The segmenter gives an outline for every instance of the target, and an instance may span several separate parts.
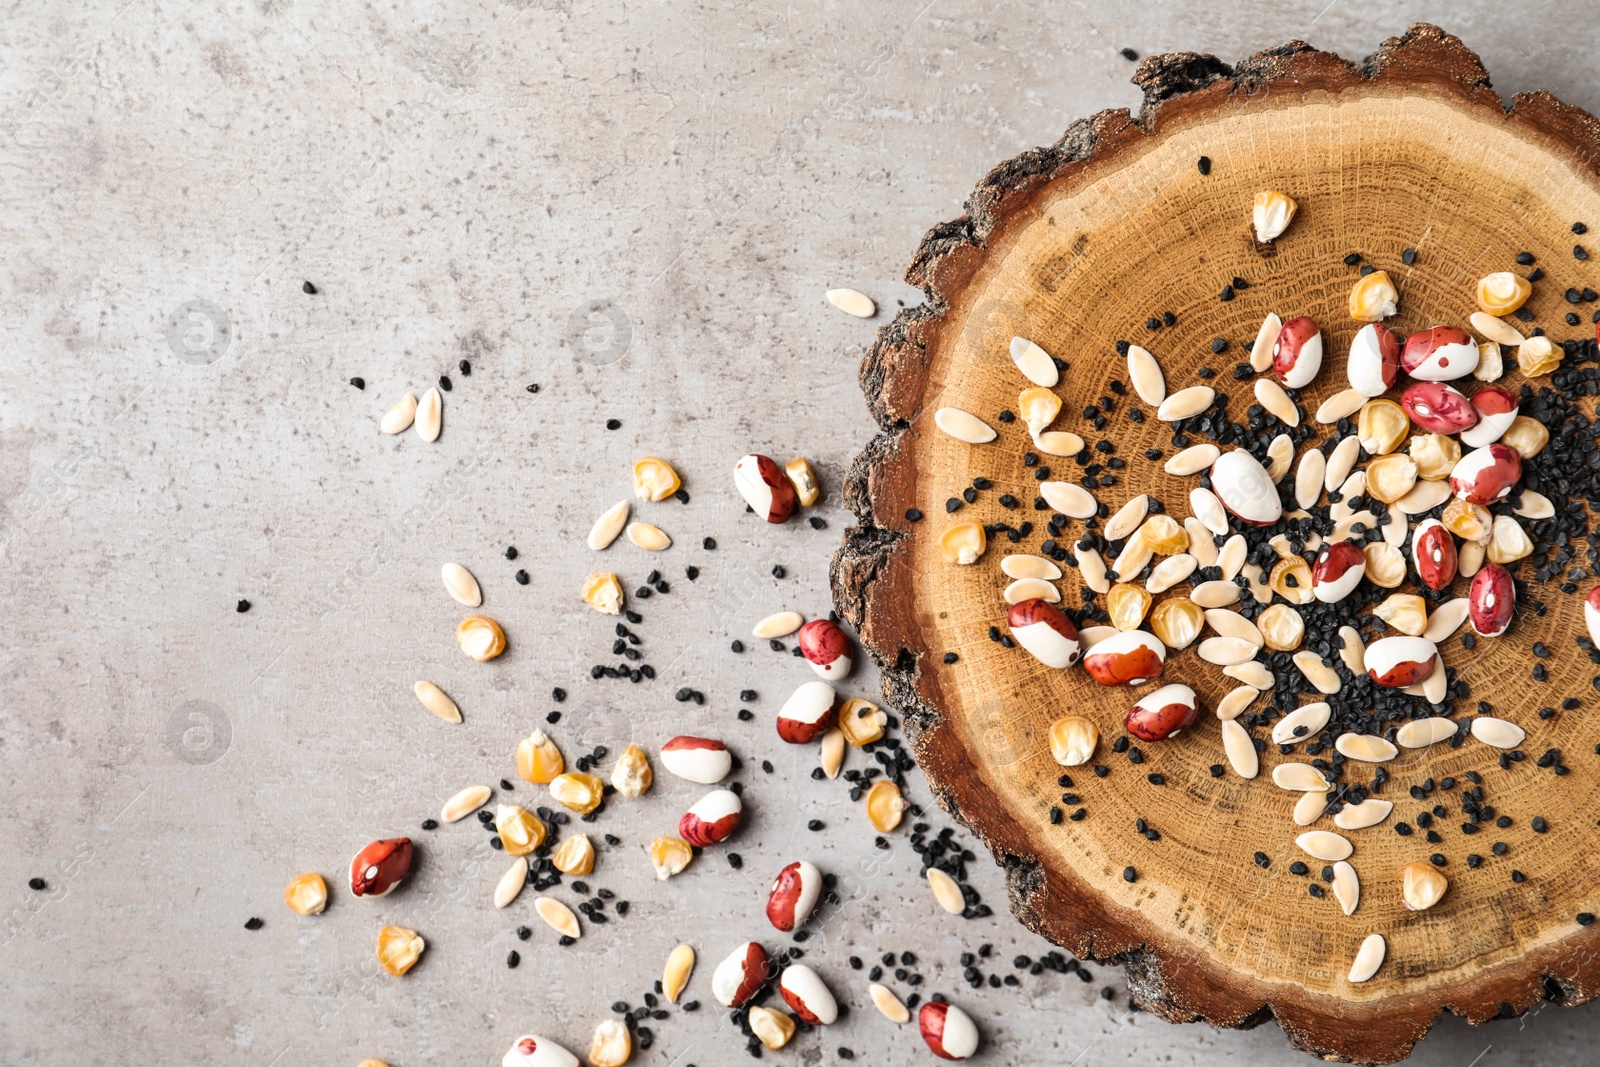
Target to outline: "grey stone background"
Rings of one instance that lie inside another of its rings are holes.
[[[703,955],[689,994],[710,1006],[709,971],[736,940],[767,931],[760,906],[777,867],[801,855],[840,875],[848,898],[806,947],[852,1014],[769,1060],[832,1063],[841,1044],[871,1064],[930,1062],[917,1036],[876,1016],[846,955],[915,950],[926,984],[969,1008],[987,1036],[982,1063],[1123,1064],[1297,1061],[1275,1025],[1244,1034],[1170,1025],[1129,1010],[1118,969],[1094,965],[1095,981],[1024,976],[1020,989],[966,991],[956,957],[989,941],[1001,975],[1014,955],[1048,948],[1004,916],[966,922],[935,911],[902,830],[885,853],[839,784],[809,780],[814,753],[777,742],[771,715],[807,668],[762,648],[735,657],[727,643],[772,609],[824,613],[843,469],[871,434],[854,368],[874,329],[824,305],[826,287],[861,287],[887,310],[920,297],[898,278],[924,230],[953,215],[986,169],[1097,109],[1138,103],[1121,50],[1209,50],[1230,59],[1297,36],[1356,57],[1418,18],[1441,22],[1479,50],[1504,93],[1541,88],[1600,111],[1593,13],[1571,4],[1312,2],[1181,4],[927,0],[881,3],[283,1],[8,4],[0,23],[0,627],[0,1063],[279,1064],[489,1064],[530,1028],[581,1051],[612,1000],[638,1002],[673,943],[690,941]],[[368,839],[411,831],[458,787],[511,775],[513,744],[548,712],[552,685],[572,692],[556,736],[568,753],[697,731],[726,737],[747,760],[741,872],[711,854],[668,885],[655,883],[641,850],[697,793],[664,775],[641,801],[612,803],[598,827],[622,837],[589,880],[633,901],[632,912],[562,951],[543,927],[519,944],[531,894],[497,914],[488,899],[504,862],[473,824],[422,834],[419,871],[389,899],[353,901],[341,884],[351,853]],[[632,588],[657,564],[674,590],[639,605],[653,685],[588,681],[588,664],[610,658],[611,624],[577,602],[589,521],[628,490],[629,462],[649,452],[675,461],[693,500],[643,507],[678,543],[658,560],[620,543],[602,560]],[[1591,1063],[1600,1013],[1556,1008],[1478,1031],[1446,1018],[1414,1057],[1427,1065]],[[747,451],[812,456],[826,483],[825,530],[753,522],[731,489],[733,459]],[[490,666],[464,660],[449,636],[460,615],[435,576],[447,558],[475,571],[512,647]],[[717,1010],[660,1021],[646,1063],[746,1063]],[[437,445],[375,432],[387,404],[449,370],[456,378]],[[373,937],[382,921],[415,926],[431,947],[404,980],[373,973]],[[335,898],[315,920],[287,912],[281,888],[304,869],[328,876]],[[423,713],[408,690],[426,675],[457,697],[467,721],[451,728]],[[975,884],[1003,912],[996,869],[980,856]],[[754,723],[734,719],[743,687],[759,690]],[[705,691],[704,708],[671,699],[682,684]],[[876,692],[865,671],[845,691]]]

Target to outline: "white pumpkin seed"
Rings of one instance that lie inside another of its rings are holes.
[[[1370,510],[1364,509],[1338,520],[1328,538],[1329,542],[1336,542],[1350,539],[1354,534],[1354,526],[1361,523],[1367,530],[1377,526],[1377,516]]]
[[[1357,952],[1348,975],[1348,980],[1352,983],[1361,983],[1370,979],[1381,967],[1386,954],[1386,942],[1381,934],[1374,933],[1367,936],[1362,942]]]
[[[1515,347],[1524,343],[1526,339],[1523,334],[1501,318],[1489,314],[1480,310],[1469,315],[1469,321],[1476,335],[1504,346]]]
[[[1399,516],[1391,516],[1391,521],[1386,525],[1381,527],[1383,542],[1397,549],[1404,544],[1409,534],[1408,524],[1399,520]]]
[[[1221,636],[1233,638],[1247,642],[1257,648],[1264,645],[1264,637],[1255,623],[1236,612],[1224,609],[1207,609],[1203,612],[1207,623]]]
[[[935,413],[934,420],[937,427],[949,436],[969,444],[982,444],[995,440],[997,432],[980,419],[966,411],[956,408],[946,407],[938,409]]]
[[[575,939],[582,935],[576,915],[563,903],[551,897],[541,896],[534,901],[534,908],[540,918],[559,933]]]
[[[1092,626],[1080,629],[1079,638],[1083,652],[1087,652],[1096,644],[1121,632],[1112,626]]]
[[[1003,596],[1007,604],[1014,605],[1026,600],[1039,599],[1051,603],[1057,603],[1062,598],[1059,590],[1050,582],[1037,578],[1016,579],[1005,588]]]
[[[1360,892],[1359,879],[1353,867],[1346,861],[1340,860],[1333,865],[1333,880],[1331,886],[1334,897],[1339,903],[1345,915],[1351,915],[1358,907]]]
[[[1394,758],[1398,753],[1396,746],[1383,738],[1375,735],[1348,733],[1343,733],[1335,742],[1336,750],[1348,758],[1364,762],[1385,762]]]
[[[1200,521],[1191,515],[1183,519],[1183,526],[1189,540],[1188,550],[1200,563],[1201,567],[1215,566],[1218,558],[1218,549],[1213,540],[1213,536]]]
[[[1524,730],[1515,724],[1499,718],[1487,716],[1480,716],[1473,719],[1471,726],[1471,735],[1482,743],[1501,749],[1512,749],[1521,744],[1526,735]]]
[[[1228,666],[1248,662],[1255,658],[1258,646],[1236,638],[1226,637],[1215,637],[1202,640],[1197,651],[1201,659],[1218,666]]]
[[[458,723],[463,720],[458,707],[436,684],[426,680],[418,680],[414,685],[414,694],[426,709],[444,721]]]
[[[1266,469],[1270,479],[1276,484],[1287,474],[1292,464],[1294,455],[1294,445],[1292,439],[1286,434],[1278,434],[1269,444],[1267,451],[1269,463]]]
[[[1458,597],[1446,602],[1435,609],[1428,618],[1427,624],[1422,636],[1436,645],[1441,644],[1458,630],[1469,614],[1469,599],[1462,597]]]
[[[798,631],[805,621],[800,613],[792,611],[783,611],[766,616],[757,622],[752,629],[752,636],[761,639],[771,639],[780,638]]]
[[[424,442],[434,443],[440,435],[442,426],[442,397],[437,387],[430,387],[418,403],[413,429]]]
[[[1086,489],[1074,482],[1047,481],[1039,484],[1039,494],[1050,508],[1071,518],[1086,519],[1097,515],[1098,503]]]
[[[1396,741],[1401,746],[1410,749],[1423,748],[1446,740],[1458,733],[1458,723],[1442,717],[1429,717],[1409,721],[1400,726],[1396,732]]]
[[[1353,388],[1348,388],[1326,399],[1319,407],[1314,418],[1319,424],[1328,425],[1336,424],[1340,420],[1356,413],[1368,398]]]
[[[441,568],[441,580],[451,597],[464,606],[477,607],[482,605],[482,596],[480,587],[470,572],[460,565],[452,562],[447,562]]]
[[[1271,368],[1273,361],[1273,352],[1282,329],[1282,320],[1277,314],[1269,312],[1265,318],[1252,345],[1249,361],[1252,369],[1259,373]]]
[[[1128,501],[1106,521],[1102,535],[1108,540],[1114,541],[1123,539],[1135,531],[1145,519],[1148,511],[1149,498],[1147,494],[1141,494]]]
[[[1198,563],[1192,555],[1181,553],[1165,559],[1154,568],[1146,582],[1146,590],[1153,594],[1163,592],[1188,579],[1198,568]]]
[[[1223,667],[1223,673],[1229,677],[1263,691],[1273,689],[1276,681],[1270,670],[1258,661]]]
[[[1331,718],[1331,706],[1325,702],[1314,702],[1296,709],[1274,724],[1271,733],[1272,741],[1276,744],[1291,744],[1310,739],[1323,729]]]
[[[1326,793],[1330,787],[1327,780],[1320,770],[1308,764],[1293,762],[1286,762],[1275,767],[1272,772],[1272,778],[1275,785],[1288,791]]]
[[[1295,803],[1292,812],[1292,821],[1298,826],[1310,826],[1325,814],[1328,798],[1328,792],[1304,791]]]
[[[936,900],[947,913],[959,915],[965,911],[966,903],[961,888],[953,877],[938,867],[929,867],[926,877]]]
[[[1310,856],[1329,863],[1346,859],[1353,853],[1353,847],[1349,840],[1339,834],[1329,831],[1309,831],[1299,835],[1295,840],[1296,845]]]
[[[1234,534],[1225,543],[1219,551],[1217,566],[1222,570],[1222,580],[1231,582],[1241,571],[1248,559],[1249,546],[1242,535]]]
[[[1358,436],[1353,434],[1341,439],[1328,455],[1323,483],[1324,489],[1330,492],[1342,484],[1350,474],[1359,456],[1360,445]]]
[[[1244,779],[1254,779],[1259,772],[1259,758],[1249,735],[1237,722],[1227,718],[1220,723],[1221,736],[1225,755],[1234,772]]]
[[[441,810],[440,817],[443,822],[455,822],[481,807],[489,798],[491,794],[490,788],[485,786],[471,786],[460,791],[445,802]]]
[[[819,764],[825,775],[831,780],[836,779],[842,766],[846,748],[846,740],[841,730],[836,727],[827,731],[820,740]]]
[[[1254,395],[1263,408],[1291,428],[1298,427],[1300,419],[1298,410],[1283,388],[1272,378],[1261,377],[1256,379],[1254,387]]]
[[[1429,703],[1435,705],[1442,704],[1446,695],[1448,686],[1448,678],[1442,660],[1436,660],[1434,670],[1422,682],[1422,694]]]
[[[1471,578],[1480,570],[1486,558],[1486,545],[1476,541],[1465,541],[1458,547],[1458,577]]]
[[[1393,810],[1393,802],[1376,798],[1369,798],[1359,803],[1346,803],[1334,817],[1335,824],[1342,829],[1351,830],[1369,827],[1383,822]]]
[[[1549,498],[1533,490],[1524,488],[1521,492],[1519,501],[1512,511],[1518,516],[1532,520],[1547,519],[1553,517],[1555,513],[1554,505]]]
[[[1451,493],[1448,481],[1418,481],[1411,489],[1392,505],[1392,509],[1397,509],[1405,516],[1419,515],[1431,510],[1449,499]]]
[[[496,908],[504,908],[514,901],[528,882],[529,861],[525,855],[517,858],[499,880],[494,891],[493,903]]]
[[[1158,407],[1166,398],[1166,386],[1160,366],[1152,354],[1140,346],[1130,344],[1127,355],[1127,362],[1130,381],[1141,400],[1153,407]]]
[[[1323,491],[1327,468],[1327,459],[1319,448],[1310,448],[1302,455],[1296,472],[1295,487],[1295,499],[1299,507],[1308,509],[1316,504]]]
[[[1086,444],[1078,434],[1061,431],[1046,431],[1033,435],[1034,444],[1039,451],[1052,456],[1063,457],[1076,456],[1084,450]]]
[[[418,404],[414,395],[407,391],[395,405],[385,413],[380,422],[380,432],[391,435],[402,433],[411,426],[415,419]]]
[[[622,499],[609,508],[596,519],[587,537],[587,546],[594,551],[602,551],[611,545],[622,532],[625,527],[631,505],[627,499]]]
[[[648,551],[663,551],[671,546],[671,539],[665,532],[653,524],[638,521],[627,524],[626,530],[628,538],[635,546]]]
[[[1173,422],[1192,417],[1201,413],[1211,405],[1215,397],[1215,391],[1209,386],[1191,386],[1170,395],[1157,407],[1157,418],[1163,421]]]
[[[1189,492],[1189,500],[1192,513],[1208,530],[1217,535],[1227,535],[1229,528],[1226,512],[1220,501],[1211,490],[1201,487],[1197,487]]]
[[[1322,693],[1326,695],[1337,693],[1341,687],[1337,673],[1315,653],[1308,650],[1295,653],[1292,658],[1295,664],[1308,681]]]
[[[1151,560],[1154,554],[1142,538],[1136,537],[1127,540],[1117,558],[1113,563],[1111,569],[1120,581],[1132,581]]]
[[[1011,357],[1021,373],[1034,384],[1046,388],[1054,388],[1059,382],[1059,372],[1054,361],[1045,350],[1029,339],[1015,335],[1011,340],[1009,349]]]
[[[1191,597],[1194,603],[1203,608],[1221,608],[1238,602],[1240,595],[1239,587],[1231,582],[1217,580],[1203,582],[1192,590]]]
[[[1163,466],[1166,473],[1178,476],[1188,476],[1198,474],[1208,469],[1221,455],[1220,448],[1211,444],[1200,444],[1188,447],[1173,455]]]
[[[1052,561],[1041,556],[1023,553],[1018,553],[1003,557],[1001,564],[1001,569],[1005,575],[1014,579],[1037,578],[1054,581],[1062,577],[1062,570]]]
[[[1268,581],[1268,576],[1261,566],[1254,563],[1247,563],[1241,570],[1241,574],[1246,580],[1249,591],[1255,600],[1261,604],[1270,604],[1273,594]]]
[[[1111,585],[1106,566],[1098,551],[1092,547],[1076,549],[1079,573],[1084,583],[1093,591],[1102,595],[1108,593]]]
[[[869,995],[874,1005],[884,1017],[897,1024],[904,1024],[910,1020],[910,1011],[891,990],[876,982],[869,985]]]
[[[1359,676],[1365,673],[1364,656],[1364,644],[1358,631],[1353,626],[1345,625],[1338,630],[1342,643],[1340,650],[1340,658],[1352,673]]]
[[[1228,692],[1217,705],[1215,713],[1219,720],[1229,720],[1237,718],[1260,695],[1261,691],[1249,685],[1241,685]]]
[[[873,317],[876,311],[875,303],[866,295],[856,290],[848,288],[828,289],[825,294],[828,302],[838,309],[853,316],[864,319]]]

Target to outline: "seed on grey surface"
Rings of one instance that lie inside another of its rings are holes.
[[[246,599],[239,599],[236,605],[236,613],[245,613],[249,611],[252,605],[250,601]]]
[[[318,289],[311,281],[307,280],[302,283],[302,292],[308,295],[316,295],[319,291]]]
[[[263,920],[258,917],[251,917],[244,923],[244,928],[251,931],[260,930],[264,924]]]
[[[357,376],[349,379],[349,384],[358,389],[359,390],[364,390],[365,386],[365,380],[361,377]]]

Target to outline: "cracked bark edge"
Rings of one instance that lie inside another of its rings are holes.
[[[1209,54],[1179,53],[1146,57],[1132,76],[1145,95],[1138,117],[1117,108],[1072,122],[1055,145],[1030,150],[999,165],[983,178],[967,201],[965,215],[928,230],[906,271],[906,282],[923,290],[926,303],[903,310],[881,330],[859,367],[860,386],[881,431],[852,463],[844,487],[845,503],[858,519],[830,564],[830,582],[837,611],[856,631],[881,672],[883,696],[903,717],[907,736],[941,806],[977,838],[1005,870],[1011,911],[1024,926],[1085,960],[1125,965],[1130,992],[1142,1008],[1169,1020],[1247,1029],[1276,1017],[1294,1047],[1330,1060],[1378,1065],[1403,1059],[1446,1010],[1477,1023],[1520,1015],[1547,999],[1577,1005],[1600,995],[1600,951],[1570,944],[1550,946],[1447,991],[1394,997],[1380,1005],[1342,1003],[1326,997],[1282,995],[1181,948],[1177,953],[1135,916],[1125,920],[1075,877],[1051,872],[1025,850],[1007,842],[1027,840],[1021,826],[977,826],[962,810],[962,789],[970,756],[940,730],[938,678],[921,670],[920,630],[906,612],[904,555],[898,552],[916,474],[901,446],[921,409],[928,356],[949,311],[949,297],[967,285],[984,257],[989,234],[1053,182],[1088,162],[1105,162],[1171,123],[1200,119],[1237,97],[1272,92],[1341,92],[1397,83],[1454,98],[1462,107],[1495,112],[1526,136],[1570,152],[1585,173],[1600,174],[1600,121],[1540,90],[1502,103],[1477,55],[1455,36],[1420,22],[1357,64],[1295,40],[1229,65]]]

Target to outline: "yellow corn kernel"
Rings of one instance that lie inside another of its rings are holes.
[[[696,959],[694,949],[686,944],[680,944],[670,952],[663,970],[662,993],[670,1002],[676,1003],[679,996],[686,987]]]
[[[1498,317],[1509,315],[1521,308],[1531,295],[1532,285],[1526,278],[1511,272],[1494,272],[1484,277],[1477,283],[1475,298],[1479,308],[1490,315]]]
[[[814,469],[805,457],[795,457],[786,464],[784,470],[787,478],[795,490],[798,504],[808,507],[814,505],[820,497],[820,486]]]
[[[545,840],[547,829],[542,821],[522,807],[514,805],[499,805],[496,812],[495,824],[506,853],[514,857],[528,855],[541,846]]]
[[[1366,489],[1369,496],[1385,503],[1393,503],[1410,491],[1418,479],[1419,471],[1415,463],[1406,453],[1393,452],[1373,458],[1369,463],[1366,472]]]
[[[1500,439],[1500,443],[1507,445],[1515,450],[1525,459],[1534,458],[1548,445],[1550,435],[1547,427],[1536,419],[1522,415],[1518,415]]]
[[[1405,556],[1398,548],[1383,541],[1374,541],[1366,544],[1363,550],[1364,558],[1364,572],[1367,579],[1381,588],[1396,588],[1404,581],[1407,567]]]
[[[873,784],[866,797],[866,807],[870,822],[879,831],[886,832],[894,830],[901,822],[906,805],[898,785],[888,780],[880,779]]]
[[[569,809],[579,814],[587,814],[599,807],[604,795],[604,783],[596,776],[579,772],[566,772],[558,776],[549,783],[551,797]]]
[[[499,656],[506,648],[505,634],[499,624],[489,616],[473,615],[464,619],[457,627],[456,638],[463,653],[479,662],[486,662]]]
[[[1411,460],[1416,465],[1418,477],[1425,480],[1444,480],[1461,457],[1461,447],[1454,437],[1435,433],[1412,436],[1408,449]]]
[[[664,881],[681,872],[688,866],[694,856],[692,848],[686,841],[676,837],[658,837],[653,839],[649,847],[650,860],[656,872],[658,879]]]
[[[654,502],[665,500],[678,491],[681,486],[681,481],[676,471],[667,461],[654,456],[646,456],[634,462],[633,469],[634,492],[637,498]]]
[[[1265,609],[1256,620],[1257,628],[1261,631],[1266,647],[1275,651],[1293,651],[1299,647],[1304,637],[1305,627],[1303,618],[1294,608],[1284,604],[1273,604]]]
[[[1490,536],[1492,518],[1489,512],[1481,506],[1457,498],[1451,500],[1445,507],[1440,517],[1441,524],[1452,534],[1465,540],[1486,544]]]
[[[884,735],[888,716],[878,707],[858,697],[845,700],[838,713],[838,727],[844,737],[852,746],[859,747],[880,740]]]
[[[1361,277],[1352,288],[1349,298],[1349,312],[1352,319],[1362,322],[1377,322],[1395,314],[1397,310],[1398,293],[1387,272],[1379,270]]]
[[[1257,241],[1263,243],[1273,241],[1288,228],[1297,211],[1297,203],[1285,194],[1278,191],[1263,191],[1255,194],[1253,203],[1252,220]]]
[[[1358,437],[1361,447],[1374,456],[1386,454],[1395,450],[1409,435],[1411,428],[1409,417],[1398,403],[1385,399],[1373,399],[1363,405],[1358,416]]]
[[[587,1058],[590,1067],[623,1067],[631,1056],[632,1040],[627,1026],[615,1019],[606,1019],[596,1026]]]
[[[618,794],[631,799],[639,796],[650,789],[653,779],[653,773],[644,750],[638,746],[630,744],[621,754],[612,770],[611,783]]]
[[[319,914],[324,910],[328,897],[327,885],[318,873],[310,872],[297,877],[290,882],[285,890],[285,902],[289,908],[299,914],[308,916]]]
[[[595,851],[589,837],[585,834],[577,834],[563,840],[551,856],[551,863],[563,873],[575,877],[588,876],[594,869]]]
[[[975,563],[984,553],[987,547],[987,537],[983,526],[975,522],[963,522],[952,525],[940,536],[939,544],[941,552],[948,562],[964,565]]]
[[[1053,759],[1061,766],[1078,766],[1092,758],[1098,742],[1098,729],[1092,721],[1082,716],[1066,716],[1054,721],[1049,728],[1049,743]]]
[[[1277,562],[1270,573],[1269,588],[1291,604],[1300,605],[1309,604],[1313,598],[1312,577],[1310,567],[1303,558],[1297,555],[1292,555]]]
[[[1534,377],[1551,372],[1559,366],[1564,356],[1564,350],[1553,343],[1549,337],[1542,335],[1527,338],[1516,350],[1516,357],[1519,367],[1527,377]]]
[[[792,1038],[797,1029],[795,1020],[787,1014],[759,1005],[748,1008],[747,1021],[751,1031],[767,1050],[778,1050],[784,1047]]]
[[[1141,586],[1125,583],[1118,583],[1112,587],[1106,601],[1106,608],[1113,624],[1118,630],[1127,631],[1137,629],[1143,621],[1151,606],[1153,599],[1150,593]]]
[[[1033,435],[1037,435],[1047,428],[1060,412],[1063,400],[1051,390],[1043,387],[1033,387],[1020,392],[1018,399],[1018,413]]]
[[[1151,516],[1145,520],[1136,535],[1154,553],[1165,556],[1179,554],[1187,550],[1190,542],[1189,535],[1176,519],[1165,513]]]
[[[1397,594],[1389,596],[1372,609],[1374,615],[1387,623],[1394,629],[1403,634],[1415,637],[1420,637],[1426,628],[1427,620],[1426,604],[1422,597],[1414,594]]]
[[[1167,597],[1156,605],[1150,616],[1150,626],[1153,633],[1171,650],[1180,650],[1187,647],[1199,636],[1204,623],[1204,614],[1201,608],[1186,596]]]
[[[586,576],[582,589],[582,599],[592,607],[601,613],[613,615],[619,614],[623,603],[623,591],[614,573],[597,573]]]
[[[551,739],[540,729],[536,728],[528,737],[519,742],[516,754],[516,762],[519,775],[525,781],[536,784],[546,784],[564,771],[564,760],[560,751]]]
[[[414,966],[425,948],[425,940],[414,931],[396,926],[383,926],[379,932],[377,944],[377,956],[382,967],[391,975],[402,976]]]

